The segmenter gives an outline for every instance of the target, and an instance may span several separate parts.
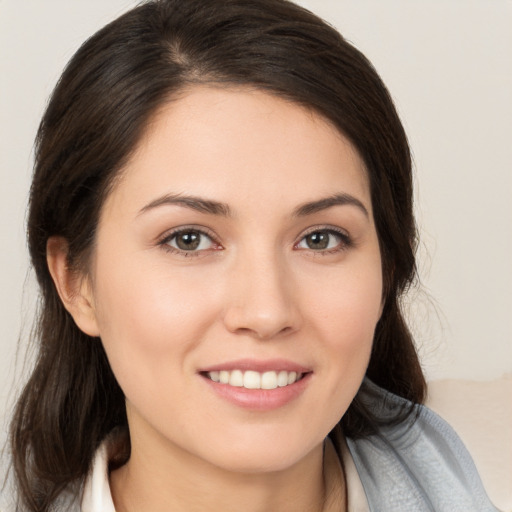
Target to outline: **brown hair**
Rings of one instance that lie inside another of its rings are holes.
[[[411,160],[407,139],[387,90],[369,61],[330,26],[311,13],[285,0],[156,0],[143,3],[100,30],[79,49],[63,73],[39,127],[28,221],[29,250],[41,290],[41,306],[37,324],[39,350],[36,366],[19,399],[11,427],[13,463],[21,504],[30,511],[47,511],[65,487],[85,477],[97,446],[113,428],[126,425],[124,398],[110,367],[100,340],[81,333],[61,303],[46,264],[46,244],[51,235],[63,236],[69,243],[69,266],[86,270],[88,256],[93,248],[100,209],[116,175],[130,156],[155,110],[189,84],[202,83],[249,85],[306,106],[330,120],[356,147],[368,171],[374,215],[382,255],[385,301],[383,315],[377,326],[367,376],[380,386],[416,403],[423,401],[425,383],[414,345],[400,308],[400,298],[415,278],[416,231],[413,214]],[[348,437],[365,435],[377,418],[356,398],[338,425]]]

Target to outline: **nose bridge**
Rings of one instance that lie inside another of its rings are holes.
[[[228,293],[229,297],[225,317],[225,322],[228,329],[233,332],[242,332],[263,339],[267,339],[282,333],[294,331],[298,328],[299,320],[298,309],[293,297],[293,285],[284,255],[274,248],[260,244],[258,247],[241,251],[233,263]]]

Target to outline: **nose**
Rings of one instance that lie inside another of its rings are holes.
[[[230,332],[247,335],[262,340],[267,340],[292,333],[298,330],[301,324],[301,316],[290,270],[284,260],[273,254],[260,253],[258,256],[254,254],[250,257],[245,257],[233,265],[228,282],[228,297],[227,304],[224,314],[224,324]]]

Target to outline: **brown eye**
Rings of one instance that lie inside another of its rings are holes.
[[[212,248],[213,242],[209,236],[197,230],[186,230],[174,234],[167,243],[170,246],[181,251],[197,251]]]
[[[350,240],[348,236],[333,230],[324,229],[326,230],[318,230],[310,233],[302,238],[300,242],[297,244],[297,248],[302,249],[306,249],[316,251],[321,251],[332,250],[337,248],[342,249],[350,245]]]
[[[309,249],[318,250],[323,250],[328,248],[329,246],[330,239],[332,235],[328,233],[324,232],[315,232],[310,234],[305,237],[305,242]]]

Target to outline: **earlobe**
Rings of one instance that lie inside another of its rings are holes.
[[[66,310],[70,313],[78,327],[87,335],[95,337],[99,336],[99,332],[91,287],[89,279],[85,275],[80,275],[68,266],[68,245],[67,240],[62,237],[54,236],[48,239],[46,253],[49,270],[60,298]]]

